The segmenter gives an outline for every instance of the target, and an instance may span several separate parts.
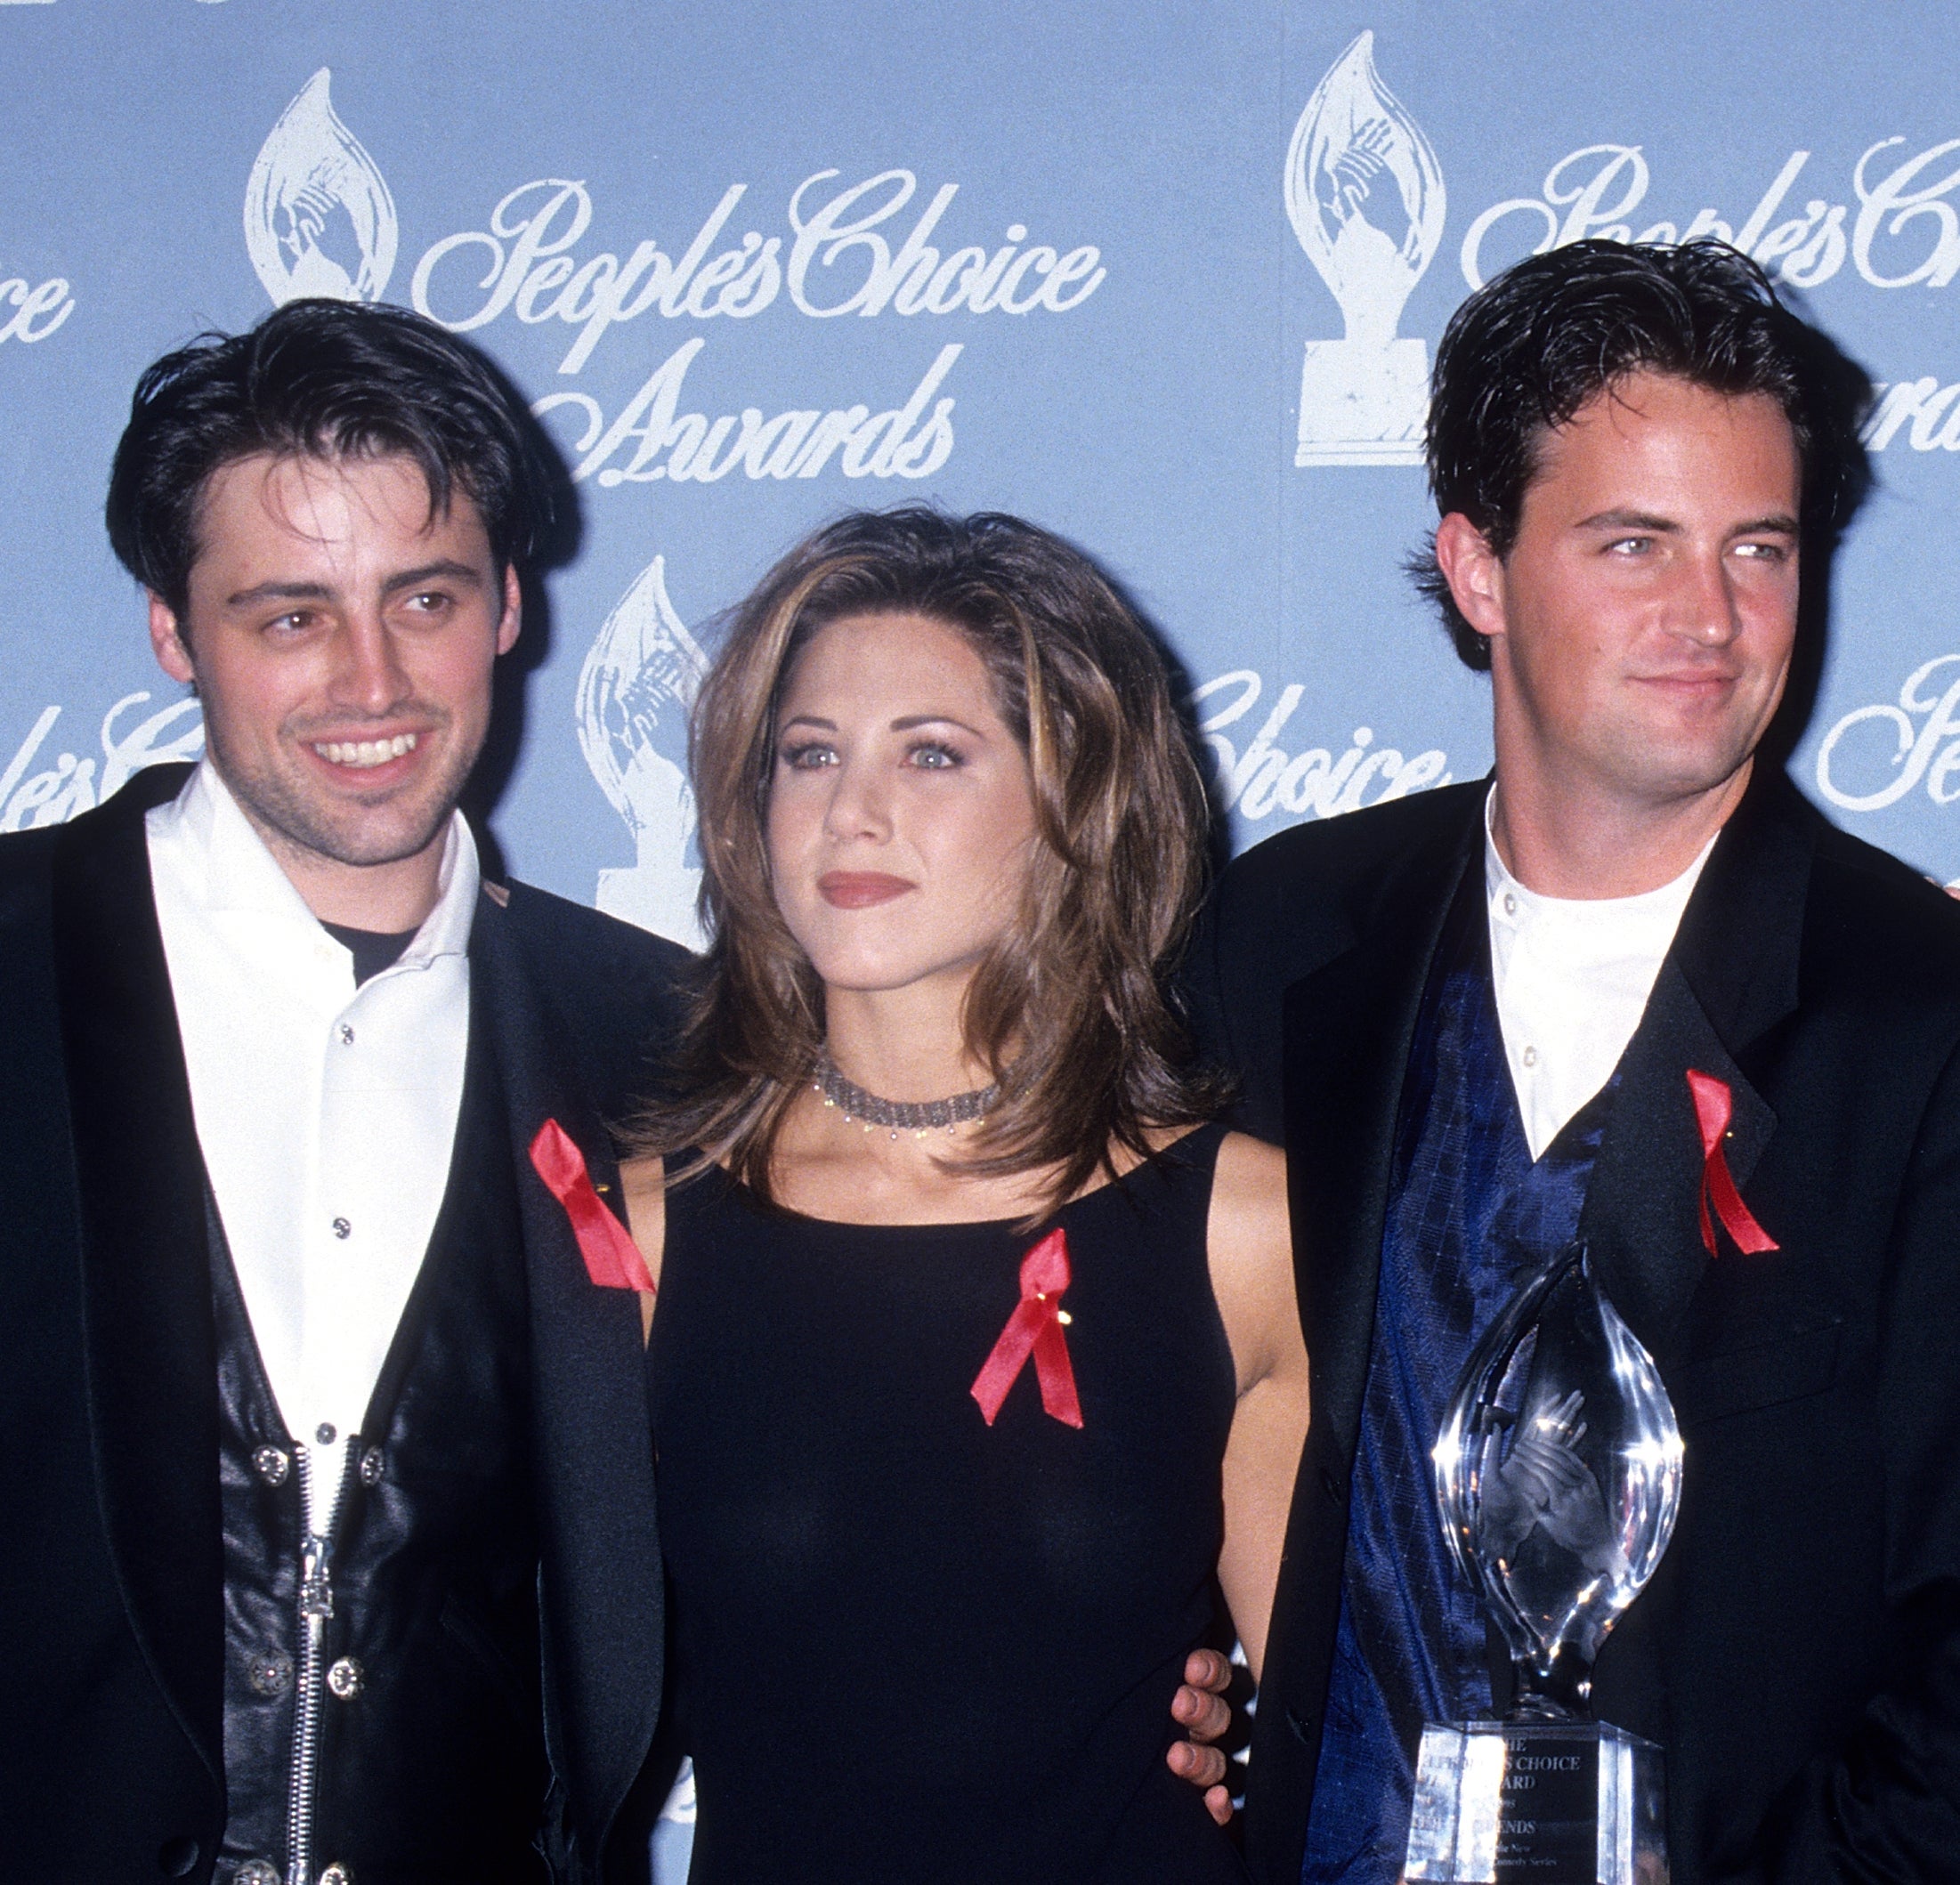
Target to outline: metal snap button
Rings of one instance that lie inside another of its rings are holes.
[[[359,1466],[359,1476],[363,1485],[371,1487],[379,1483],[385,1472],[385,1458],[382,1449],[377,1446],[369,1446],[362,1452]]]
[[[336,1238],[344,1241],[350,1237],[352,1228],[350,1221],[344,1217],[336,1217],[332,1220],[331,1228]]]
[[[235,1885],[282,1885],[281,1874],[276,1865],[262,1858],[252,1858],[240,1865],[234,1875]]]
[[[247,1679],[254,1691],[263,1696],[271,1697],[282,1695],[291,1679],[294,1668],[290,1659],[282,1654],[274,1653],[255,1655],[250,1659],[247,1669]]]
[[[364,1669],[357,1658],[345,1656],[336,1660],[330,1667],[327,1675],[327,1687],[336,1697],[344,1701],[352,1701],[361,1692],[365,1683]],[[323,1873],[320,1885],[327,1885]]]
[[[332,1445],[336,1438],[336,1429],[331,1422],[321,1422],[316,1428],[316,1442],[323,1447]]]
[[[355,1042],[355,1031],[350,1024],[343,1023],[339,1024],[337,1031],[339,1040],[343,1045],[351,1046]]]
[[[351,1870],[342,1863],[336,1862],[328,1865],[320,1875],[319,1885],[353,1885],[353,1876]]]
[[[276,1487],[284,1483],[290,1470],[290,1459],[282,1450],[271,1445],[262,1445],[255,1450],[251,1457],[254,1467],[266,1483]]]

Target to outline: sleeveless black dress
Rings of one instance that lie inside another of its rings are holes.
[[[700,1807],[690,1885],[1234,1885],[1247,1876],[1228,1839],[1162,1758],[1178,1733],[1168,1712],[1186,1655],[1208,1632],[1222,1525],[1220,1466],[1235,1401],[1235,1369],[1208,1279],[1205,1226],[1221,1127],[1205,1127],[1060,1212],[1032,1237],[1003,1224],[850,1226],[770,1210],[720,1172],[669,1195],[661,1283],[649,1357],[680,1737],[694,1757]],[[1018,1302],[1021,1258],[1055,1226],[1065,1231],[1073,1278],[1061,1305],[1083,1423],[1079,1430],[1046,1413],[1030,1358],[990,1428],[968,1390]]]

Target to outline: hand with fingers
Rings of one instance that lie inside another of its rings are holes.
[[[1232,1708],[1224,1696],[1233,1677],[1233,1667],[1226,1656],[1211,1648],[1194,1651],[1187,1660],[1185,1679],[1173,1698],[1171,1713],[1187,1738],[1172,1743],[1165,1757],[1173,1774],[1204,1790],[1204,1805],[1220,1826],[1231,1820],[1233,1810],[1230,1790],[1225,1784],[1227,1756],[1215,1743],[1225,1735],[1232,1721]]]
[[[1502,1436],[1494,1434],[1486,1441],[1481,1531],[1486,1548],[1500,1557],[1510,1558],[1535,1528],[1542,1526],[1553,1541],[1577,1556],[1590,1571],[1611,1573],[1624,1566],[1624,1555],[1613,1536],[1598,1482],[1576,1449],[1587,1431],[1582,1393],[1574,1389],[1552,1408],[1527,1418],[1501,1464],[1496,1461]]]

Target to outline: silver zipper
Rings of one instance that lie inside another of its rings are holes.
[[[344,1474],[328,1512],[324,1535],[307,1531],[303,1541],[298,1605],[301,1638],[289,1793],[289,1863],[285,1885],[313,1885],[312,1843],[319,1753],[320,1719],[324,1690],[322,1647],[326,1621],[334,1614],[330,1542],[344,1486]],[[307,1447],[299,1444],[294,1448],[303,1524],[310,1524],[311,1462]]]

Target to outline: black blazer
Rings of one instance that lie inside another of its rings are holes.
[[[223,1820],[221,1686],[223,1617],[216,1379],[201,1158],[150,881],[142,813],[177,790],[186,772],[176,766],[142,773],[106,805],[65,826],[0,838],[0,1881],[207,1879]],[[505,903],[486,892],[472,926],[472,1028],[487,1028],[507,1104],[521,1186],[530,1306],[547,1742],[565,1812],[555,1836],[570,1876],[595,1880],[607,1832],[642,1765],[659,1710],[664,1631],[637,1298],[590,1284],[563,1212],[537,1179],[525,1153],[539,1123],[555,1116],[579,1145],[600,1183],[617,1178],[605,1120],[646,1085],[648,1051],[671,1031],[684,951],[578,906],[516,885]]]
[[[1716,1881],[1948,1880],[1960,1875],[1960,908],[1895,860],[1831,828],[1778,773],[1758,776],[1713,851],[1628,1052],[1582,1222],[1609,1295],[1661,1367],[1687,1442],[1682,1516],[1658,1573],[1608,1641],[1595,1679],[1597,1712],[1668,1750],[1669,1833],[1675,1885]],[[1397,1112],[1420,999],[1448,905],[1483,846],[1483,784],[1454,788],[1276,836],[1227,870],[1195,943],[1190,977],[1194,1019],[1211,1052],[1242,1076],[1243,1123],[1284,1142],[1315,1410],[1294,1500],[1254,1735],[1247,1833],[1258,1875],[1271,1885],[1298,1881],[1327,1687]],[[1736,1106],[1728,1163],[1778,1252],[1706,1256],[1697,1218],[1702,1152],[1685,1073],[1691,1067],[1729,1081]]]

